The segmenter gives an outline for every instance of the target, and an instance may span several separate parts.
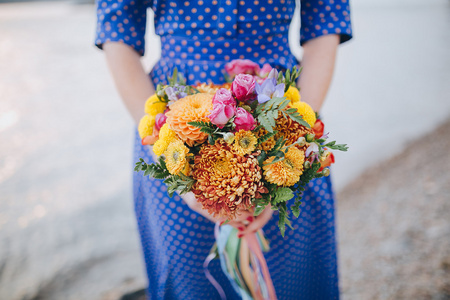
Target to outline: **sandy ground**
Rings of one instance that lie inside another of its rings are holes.
[[[340,260],[341,282],[343,297],[349,299],[450,299],[450,171],[450,120],[431,133],[408,144],[408,150],[372,168],[349,185],[338,196],[338,231],[340,243]]]
[[[0,157],[0,299],[116,299],[121,293],[145,286],[144,272],[133,213],[131,194],[131,153],[133,126],[113,87],[101,52],[94,49],[95,10],[92,5],[75,5],[68,3],[0,3]],[[335,79],[323,112],[328,129],[336,139],[351,146],[351,152],[338,156],[333,174],[339,195],[339,227],[341,239],[341,266],[343,294],[347,299],[397,299],[411,294],[422,286],[423,298],[441,299],[448,287],[440,277],[449,265],[443,244],[447,222],[435,223],[446,210],[442,199],[448,192],[448,174],[443,171],[449,156],[437,142],[448,135],[443,129],[421,148],[416,160],[404,160],[405,154],[389,164],[397,164],[396,168],[385,167],[382,172],[376,165],[401,151],[413,141],[432,131],[450,116],[450,74],[448,1],[432,1],[426,3],[401,1],[394,5],[388,1],[355,2],[353,13],[355,40],[340,50]],[[159,40],[153,35],[150,25],[147,44],[151,45],[144,60],[147,70],[159,56]],[[302,52],[296,44],[298,32],[292,30],[292,50],[300,56]],[[361,175],[366,179],[344,189],[345,185]],[[427,261],[422,270],[410,262]],[[390,284],[396,278],[401,278],[399,285]],[[438,160],[431,159],[435,153],[441,153]],[[407,277],[412,271],[423,275]],[[369,167],[376,175],[366,174]],[[423,250],[416,245],[424,241]],[[373,214],[375,208],[382,213]]]

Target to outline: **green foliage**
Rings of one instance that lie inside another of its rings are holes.
[[[190,191],[192,187],[195,182],[195,180],[181,173],[177,174],[179,175],[173,175],[167,178],[164,182],[167,186],[167,191],[170,197],[172,197],[174,193],[178,191],[180,194],[184,194]]]
[[[147,164],[141,157],[139,162],[137,162],[134,170],[137,172],[144,171],[144,176],[149,176],[158,179],[165,179],[164,182],[168,188],[168,194],[172,197],[173,193],[177,191],[181,194],[186,193],[190,191],[195,181],[191,178],[181,173],[174,175],[170,174],[167,168],[163,157],[159,157],[158,161],[153,164]]]
[[[266,129],[269,133],[273,133],[276,125],[276,120],[281,113],[284,118],[290,118],[294,121],[310,129],[309,125],[298,112],[297,109],[293,108],[286,109],[290,102],[289,100],[284,97],[275,97],[270,100],[264,103],[259,104],[256,108],[255,115],[260,125]]]
[[[279,217],[278,226],[280,230],[282,236],[284,237],[285,233],[286,225],[288,225],[292,230],[293,228],[290,221],[288,217],[288,211],[287,207],[286,202],[282,202],[282,203],[277,204],[276,209],[277,209],[279,213]]]
[[[347,152],[348,148],[347,144],[336,144],[336,141],[333,141],[328,143],[324,145],[323,146],[323,147],[327,147],[331,149]]]
[[[216,126],[210,122],[199,121],[196,121],[192,122],[188,122],[189,125],[194,126],[199,128],[201,132],[203,132],[209,135],[213,134],[217,130],[217,126]]]
[[[280,81],[280,74],[278,79],[279,82],[277,83],[284,83],[285,85],[285,93],[289,88],[290,86],[294,86],[296,85],[296,81],[300,74],[302,70],[302,66],[299,70],[296,66],[292,70],[288,69],[285,73],[284,77],[285,78]],[[279,73],[282,74],[281,72]]]
[[[207,122],[200,121],[196,122],[188,122],[188,124],[196,127],[200,128],[200,131],[205,133],[208,134],[208,142],[212,145],[214,145],[217,139],[221,138],[222,136],[223,135],[219,133],[219,128],[215,125],[210,122]]]
[[[293,191],[289,188],[285,187],[278,187],[275,191],[273,197],[272,203],[277,204],[288,201],[294,197]]]
[[[177,84],[182,85],[186,85],[186,81],[182,74],[180,73],[178,73],[178,69],[175,67],[173,72],[172,77],[169,77],[168,80],[170,86],[173,86]]]
[[[283,110],[281,112],[285,118],[290,118],[294,121],[299,123],[301,125],[305,126],[306,128],[310,128],[310,126],[303,118],[298,112],[297,109],[293,108],[289,108],[291,109]]]
[[[134,169],[136,172],[143,171],[144,171],[144,176],[149,176],[158,179],[164,179],[170,176],[170,174],[167,168],[164,160],[161,156],[156,163],[152,164],[148,164],[141,158],[140,157],[140,161],[136,163],[136,165]]]
[[[279,97],[275,97],[270,100],[264,103],[259,104],[256,108],[255,114],[258,121],[260,125],[261,125],[270,133],[274,132],[273,128],[275,127],[276,123],[275,121],[278,116],[280,110],[284,109],[289,102],[285,97],[277,98]]]
[[[256,147],[257,147],[261,144],[267,141],[271,138],[275,136],[277,133],[277,131],[273,131],[275,132],[270,132],[258,138],[258,141]]]
[[[292,211],[294,216],[297,218],[299,217],[300,213],[300,206],[302,202],[301,201],[299,198],[297,198],[294,200],[294,204],[291,207],[291,211]]]
[[[259,154],[257,158],[259,166],[262,168],[263,167],[263,163],[267,157],[267,154],[263,149],[260,154]]]
[[[268,158],[273,156],[274,158],[272,161],[272,162],[265,164],[267,166],[278,162],[284,160],[285,153],[286,152],[282,151],[286,141],[283,137],[281,137],[277,139],[276,143],[270,152],[267,153]]]

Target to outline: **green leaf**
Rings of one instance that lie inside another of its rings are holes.
[[[334,141],[332,142],[331,142],[323,146],[323,147],[327,147],[334,150],[344,151],[344,152],[348,150],[348,148],[347,144],[336,144],[338,145],[334,144],[337,143]]]
[[[267,156],[266,152],[263,149],[260,154],[261,155],[258,155],[257,159],[260,166],[262,166],[263,163]]]
[[[304,127],[310,128],[310,126],[303,118],[298,112],[288,112],[291,110],[287,110],[286,113],[293,121],[297,122],[301,125],[306,126]]]
[[[264,206],[256,206],[254,213],[254,216],[257,216],[262,213],[263,210],[265,209],[266,205],[262,205]]]
[[[278,226],[280,230],[280,232],[282,236],[283,238],[285,234],[285,228],[286,230],[285,223],[285,216],[280,214],[279,217]]]
[[[302,202],[301,202],[299,198],[296,198],[294,203],[291,207],[291,211],[292,211],[294,216],[297,218],[299,217],[300,213],[300,206]]]
[[[281,110],[285,108],[290,102],[290,101],[286,99],[280,104],[279,109]]]
[[[262,114],[261,113],[258,117],[258,121],[267,131],[272,133],[273,132],[273,128],[269,119],[266,115]]]
[[[284,187],[279,187],[275,192],[273,201],[276,203],[286,202],[293,198],[294,196],[293,192],[290,188]]]
[[[278,132],[276,131],[272,132],[270,132],[258,138],[258,141],[257,146],[258,146],[263,143],[267,141],[271,138],[275,136]]]

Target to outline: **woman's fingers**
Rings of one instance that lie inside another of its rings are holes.
[[[263,227],[271,219],[273,214],[273,210],[269,207],[266,207],[266,208],[260,215],[256,217],[254,221],[249,224],[245,229],[240,232],[239,231],[238,237],[241,237],[246,234],[250,233],[255,232]]]
[[[203,209],[201,203],[198,202],[196,198],[194,193],[190,192],[187,193],[181,196],[182,198],[186,203],[189,207],[189,208],[198,213],[204,217],[215,223],[219,221],[218,219],[209,214],[207,210]]]

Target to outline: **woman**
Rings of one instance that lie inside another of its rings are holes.
[[[119,92],[136,123],[144,113],[143,109],[145,100],[154,93],[156,84],[166,82],[167,75],[172,74],[175,67],[183,73],[189,84],[204,81],[220,84],[224,82],[222,71],[226,62],[236,58],[249,59],[262,65],[266,63],[278,68],[291,68],[298,63],[289,50],[288,31],[295,7],[295,0],[238,1],[234,0],[185,1],[179,0],[98,0],[98,23],[96,45],[105,50],[108,63]],[[213,225],[193,199],[181,200],[179,196],[169,197],[162,182],[134,174],[134,191],[135,207],[146,265],[149,283],[148,292],[150,299],[215,299],[219,297],[213,286],[208,282],[203,272],[202,264],[214,242]],[[294,230],[286,230],[287,238],[283,239],[269,210],[240,231],[245,233],[263,226],[272,249],[265,255],[279,299],[335,299],[339,297],[334,225],[334,202],[329,178],[314,180],[305,191],[301,217],[292,220]],[[318,112],[325,98],[332,76],[337,46],[351,38],[351,33],[348,0],[301,0],[301,43],[304,49],[302,64],[303,70],[298,83],[301,88],[302,100],[307,102]],[[148,76],[140,63],[140,56],[144,54],[144,39],[147,7],[155,12],[155,33],[161,36],[161,58]],[[229,299],[239,299],[222,272],[218,262],[214,261],[208,268],[224,288]],[[148,148],[141,146],[140,139],[136,135],[135,150],[135,160],[143,156],[147,162],[153,161]]]

